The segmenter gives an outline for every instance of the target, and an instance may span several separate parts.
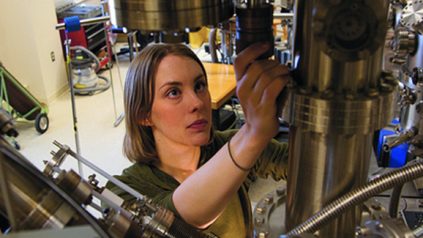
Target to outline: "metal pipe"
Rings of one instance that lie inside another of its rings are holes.
[[[386,152],[388,152],[393,148],[404,143],[409,141],[418,133],[418,129],[414,127],[411,128],[400,135],[396,137],[392,140],[388,141],[384,144],[383,145],[383,150]]]
[[[54,141],[53,144],[62,149],[65,149],[69,155],[77,160],[77,161],[82,163],[89,167],[103,176],[109,181],[120,187],[120,188],[124,190],[136,198],[140,200],[144,200],[145,198],[144,196],[119,180],[110,175],[77,153],[76,153],[67,146],[65,145],[60,144],[58,141]]]
[[[104,24],[104,35],[106,40],[107,52],[107,56],[109,68],[110,84],[110,85],[112,89],[112,95],[114,110],[115,119],[114,126],[116,127],[121,121],[120,117],[118,117],[117,112],[117,107],[116,102],[113,76],[111,67],[112,65],[112,49],[110,40],[109,35],[109,31],[108,31],[111,26],[106,24]]]
[[[385,0],[363,1],[352,1],[348,0],[332,1],[321,0],[309,1],[296,1],[294,19],[295,29],[295,37],[293,58],[295,83],[291,89],[290,111],[288,119],[290,123],[289,156],[287,191],[286,228],[292,229],[330,202],[366,182],[367,175],[372,149],[371,145],[374,131],[380,129],[388,123],[393,114],[394,92],[398,84],[395,79],[382,72],[383,46],[385,42],[386,24],[389,2]],[[360,223],[361,213],[359,208],[353,208],[319,231],[320,237],[355,237],[355,226]]]
[[[276,19],[292,19],[294,18],[294,14],[292,13],[282,13],[274,12],[273,14],[273,18]]]
[[[80,25],[82,26],[94,24],[106,22],[110,20],[110,16],[103,16],[101,17],[97,17],[93,18],[85,19],[80,20]],[[57,30],[64,30],[66,27],[65,23],[60,23],[55,26],[56,31]]]
[[[67,33],[65,30],[65,41],[66,61],[67,69],[68,85],[70,90],[71,98],[72,117],[73,121],[73,126],[75,142],[76,150],[78,154],[81,154],[79,135],[78,129],[77,125],[78,125],[76,109],[75,97],[73,81],[72,76],[72,65],[71,60],[70,47],[71,43]],[[78,162],[78,171],[81,176],[83,176],[83,170],[82,166],[80,162]]]
[[[112,45],[113,50],[112,51],[115,57],[114,59],[117,66],[117,70],[118,76],[120,83],[120,87],[123,92],[123,86],[121,72],[121,68],[120,66],[116,48],[115,45]],[[125,115],[124,112],[122,112],[115,121],[114,126],[115,127],[116,127],[121,123],[124,118]]]
[[[423,176],[423,163],[418,163],[393,171],[389,172],[371,181],[363,186],[357,188],[334,201],[312,216],[304,222],[287,233],[288,236],[293,236],[305,233],[313,233],[332,220],[342,215],[346,210],[355,206],[380,193],[400,184],[402,184]]]

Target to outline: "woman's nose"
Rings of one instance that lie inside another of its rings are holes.
[[[190,111],[193,112],[197,111],[198,110],[204,106],[204,99],[199,95],[195,92],[191,92],[190,95],[190,97],[188,99],[188,103],[190,107]]]

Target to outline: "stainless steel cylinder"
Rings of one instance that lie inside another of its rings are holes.
[[[297,154],[295,157],[296,162],[290,162],[289,171],[287,209],[287,224],[288,230],[306,219],[336,198],[361,184],[365,183],[371,149],[371,137],[368,135],[351,135],[315,133],[299,130],[290,130],[293,135],[290,139],[290,145],[289,150]],[[320,237],[354,237],[354,227],[359,223],[360,217],[359,211],[351,210],[320,232]]]
[[[73,198],[78,204],[82,204],[87,205],[91,203],[93,198],[92,193],[92,187],[75,172],[73,170],[67,171],[69,172],[63,171],[61,172],[56,180],[57,185]]]
[[[266,59],[270,57],[274,54],[274,38],[272,25],[273,23],[273,5],[269,4],[264,4],[253,7],[236,7],[236,50],[237,54],[239,53],[250,45],[259,42],[266,42],[270,45],[269,50],[261,55],[258,59]]]
[[[212,25],[230,18],[234,13],[233,0],[143,0],[115,0],[115,5],[117,24],[132,29],[148,31],[184,31],[186,28],[195,29],[205,25]]]
[[[45,176],[22,156],[12,149],[2,137],[0,140],[0,173],[4,183],[0,183],[0,213],[7,215],[7,219],[14,219],[10,222],[14,231],[21,230],[44,229],[50,228],[57,229],[61,229],[68,226],[88,224],[94,224],[93,218],[78,204],[71,200],[69,196],[58,187],[55,183]],[[95,227],[96,231],[100,231],[99,236],[105,235],[103,231],[97,230],[100,227]]]
[[[10,195],[13,203],[12,210],[17,223],[18,228],[24,230],[50,228],[57,228],[61,229],[68,225],[73,220],[79,220],[81,224],[85,222],[70,205],[65,202],[57,193],[47,187],[46,184],[36,178],[31,174],[27,172],[21,167],[7,160],[2,161],[6,173],[7,181],[9,183]],[[0,195],[0,211],[4,211],[4,200],[6,199],[1,192]]]
[[[366,181],[371,150],[373,132],[387,124],[393,114],[393,97],[398,83],[391,75],[382,72],[383,46],[385,41],[386,25],[389,2],[384,0],[364,1],[345,0],[333,1],[326,0],[306,1],[296,1],[295,18],[295,39],[294,52],[295,82],[291,89],[289,121],[291,125],[289,143],[289,162],[287,196],[286,226],[288,230],[301,223],[330,202]],[[360,210],[353,209],[319,231],[320,237],[354,237],[355,227],[360,222]]]

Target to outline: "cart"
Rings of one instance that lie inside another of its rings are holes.
[[[6,69],[0,61],[0,100],[1,98],[0,108],[2,108],[15,118],[21,118],[25,119],[29,121],[35,120],[35,127],[36,131],[42,134],[47,131],[49,124],[49,120],[47,116],[48,110],[47,106],[45,104],[41,103]]]

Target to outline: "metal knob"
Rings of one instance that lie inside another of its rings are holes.
[[[391,62],[395,63],[402,64],[405,62],[408,55],[416,51],[417,47],[416,34],[404,27],[399,27],[395,32],[394,38],[393,38],[391,42],[391,46],[392,50],[396,53],[393,59],[391,59]]]

